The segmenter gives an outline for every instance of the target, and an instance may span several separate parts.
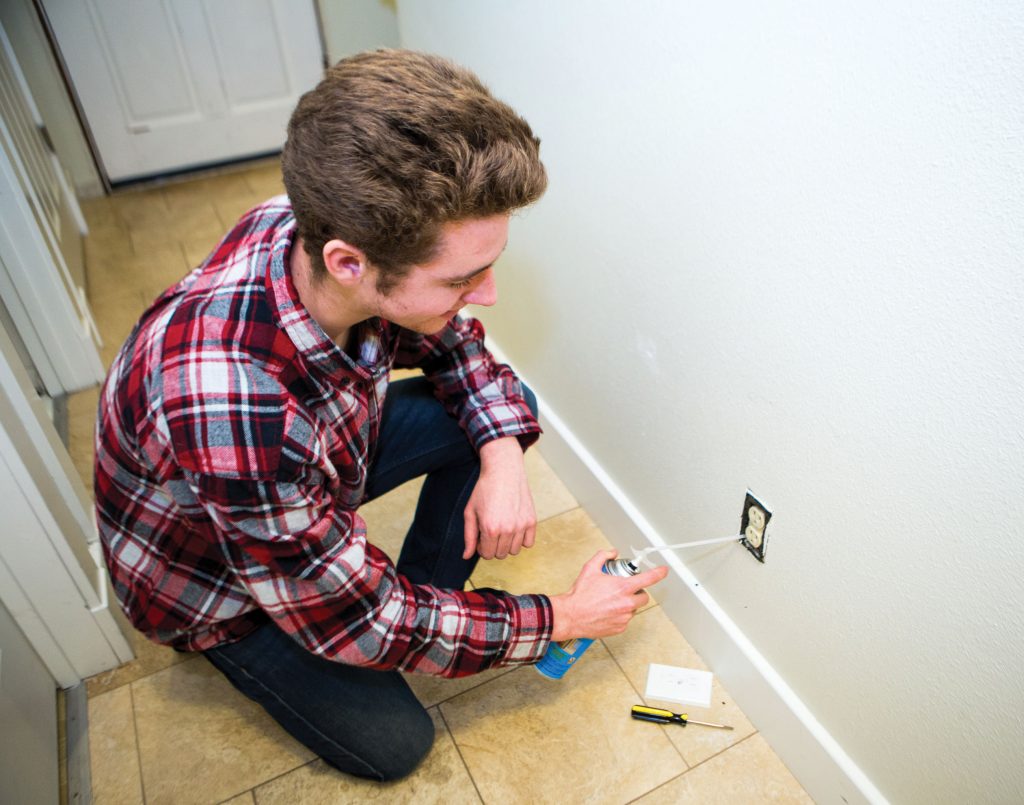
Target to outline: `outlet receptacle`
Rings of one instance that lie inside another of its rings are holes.
[[[761,501],[756,498],[751,491],[747,490],[741,518],[741,542],[760,562],[764,563],[767,544],[767,527],[772,515],[770,509]]]

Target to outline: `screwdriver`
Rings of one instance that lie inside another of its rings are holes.
[[[688,724],[694,724],[720,729],[733,730],[732,726],[711,723],[689,719],[687,714],[677,714],[668,710],[640,705],[634,705],[631,710],[631,716],[635,719],[664,724],[674,723],[684,726]]]

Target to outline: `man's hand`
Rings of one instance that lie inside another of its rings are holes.
[[[650,597],[643,589],[665,579],[669,568],[661,566],[627,578],[608,575],[601,571],[605,561],[617,557],[616,551],[601,551],[588,561],[568,593],[550,597],[553,613],[552,641],[559,642],[573,638],[599,638],[622,633],[638,610],[648,603]]]
[[[484,559],[502,559],[534,544],[536,521],[535,509],[527,480],[522,449],[516,437],[508,437],[489,442],[480,449],[481,473],[465,509],[464,522],[465,550],[462,558],[469,559],[476,551]]]

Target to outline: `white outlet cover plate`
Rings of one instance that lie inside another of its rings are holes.
[[[646,698],[707,708],[711,703],[713,673],[705,671],[651,663],[649,667],[646,692]]]

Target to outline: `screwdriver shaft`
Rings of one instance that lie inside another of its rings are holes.
[[[731,726],[706,722],[690,719],[686,719],[686,723],[700,725],[708,727],[730,730],[735,729]]]

